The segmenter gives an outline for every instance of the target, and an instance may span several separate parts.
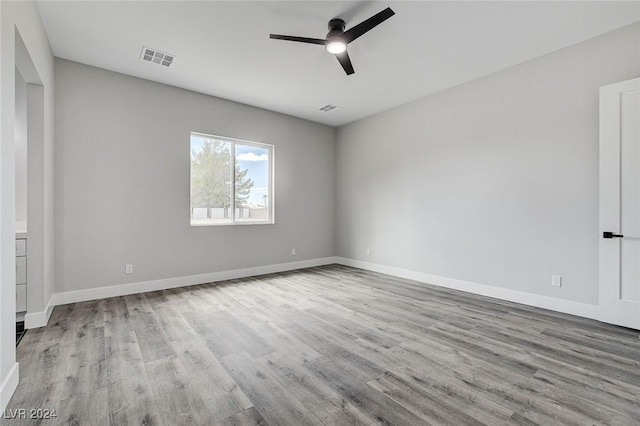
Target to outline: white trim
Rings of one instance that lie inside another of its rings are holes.
[[[612,93],[619,94],[624,92],[636,90],[640,89],[640,77],[636,77],[625,81],[614,83],[604,86],[600,87],[600,96],[604,93]]]
[[[5,379],[0,386],[0,412],[4,412],[4,411],[10,400],[14,392],[18,385],[19,381],[19,364],[15,363]]]
[[[407,279],[447,288],[463,291],[475,294],[536,307],[592,319],[599,319],[599,306],[562,299],[482,284],[419,272],[389,266],[352,259],[336,257],[336,263]]]
[[[599,319],[599,309],[597,305],[588,304],[488,285],[430,274],[342,257],[328,257],[301,261],[262,266],[203,274],[125,284],[57,293],[53,295],[47,307],[47,321],[54,306],[99,299],[181,287],[293,270],[331,264],[335,263],[443,287],[512,302],[592,319]],[[35,314],[45,316],[44,312]]]
[[[54,306],[99,299],[168,289],[213,282],[287,271],[337,263],[336,257],[322,258],[293,262],[269,265],[233,270],[173,278],[164,279],[101,287],[97,288],[55,293],[52,298]]]
[[[44,311],[32,313],[28,313],[24,316],[25,326],[26,329],[31,329],[46,326],[52,313],[54,306],[53,302],[54,298],[54,295],[52,295],[47,304]]]

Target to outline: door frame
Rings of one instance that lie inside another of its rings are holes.
[[[624,309],[615,309],[616,304],[620,304],[620,295],[616,293],[615,286],[619,289],[621,240],[603,238],[603,232],[608,231],[620,234],[620,184],[621,180],[620,171],[620,135],[621,93],[640,89],[640,77],[600,87],[599,122],[599,240],[599,320],[605,322],[633,328],[640,328],[640,308],[637,313],[638,317]]]

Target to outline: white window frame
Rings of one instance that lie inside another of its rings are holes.
[[[214,135],[200,132],[192,131],[189,135],[189,152],[190,164],[189,193],[190,197],[189,208],[189,218],[190,226],[196,227],[209,226],[224,226],[247,225],[270,225],[275,224],[275,161],[275,145],[264,143]],[[231,161],[231,175],[234,180],[231,186],[232,190],[231,198],[230,215],[231,221],[218,223],[200,223],[194,224],[191,219],[192,209],[191,202],[192,198],[191,193],[191,137],[194,135],[231,143],[231,151],[233,154],[233,161]],[[240,221],[236,221],[235,208],[235,150],[236,144],[245,145],[268,149],[269,153],[268,168],[269,181],[267,187],[267,207],[269,219],[264,221]]]

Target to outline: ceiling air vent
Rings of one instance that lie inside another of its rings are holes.
[[[147,47],[143,47],[141,55],[141,59],[145,61],[151,62],[162,65],[168,67],[172,64],[174,59],[175,59],[175,55],[170,54],[166,53]]]
[[[335,110],[339,110],[342,108],[334,105],[328,104],[324,106],[320,108],[319,107],[319,111],[326,112],[330,112]]]

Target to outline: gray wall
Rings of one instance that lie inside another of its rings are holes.
[[[334,255],[335,167],[335,130],[327,126],[64,60],[56,59],[56,72],[56,292],[66,291],[184,276],[326,257]],[[189,227],[190,131],[275,144],[275,225]],[[124,275],[126,262],[134,265],[134,274]],[[297,256],[291,257],[291,248],[296,248]]]
[[[640,75],[640,23],[605,35],[340,128],[337,134],[337,204],[337,244],[339,256],[457,279],[597,305],[598,290],[598,87]],[[551,274],[563,275],[563,287],[551,287]],[[365,256],[366,248],[371,248],[371,256]]]

